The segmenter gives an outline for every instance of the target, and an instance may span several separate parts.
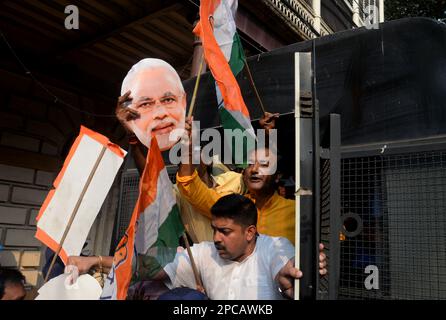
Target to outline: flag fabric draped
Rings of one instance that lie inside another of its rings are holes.
[[[193,32],[197,35],[200,36],[206,61],[216,82],[216,92],[221,122],[224,129],[239,130],[247,137],[243,146],[243,153],[236,152],[236,147],[232,141],[233,151],[233,157],[235,155],[242,159],[242,163],[235,162],[243,167],[246,166],[247,153],[254,147],[255,138],[255,134],[252,126],[248,109],[243,99],[239,86],[235,77],[243,70],[245,57],[239,36],[236,31],[236,24],[234,19],[238,4],[236,0],[200,0],[200,20]]]
[[[128,227],[125,234],[117,246],[114,256],[112,269],[106,279],[101,299],[125,299],[132,277],[142,278],[138,273],[140,269],[138,263],[144,262],[144,270],[142,277],[147,278],[156,274],[163,267],[173,260],[180,237],[184,230],[176,203],[172,184],[168,176],[156,138],[152,138],[151,144],[148,153],[145,168],[140,181],[139,190],[139,196]]]

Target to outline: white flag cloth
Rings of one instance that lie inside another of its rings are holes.
[[[64,241],[59,255],[66,265],[68,256],[73,255],[80,255],[83,246],[93,223],[105,199],[125,156],[126,152],[118,146],[110,142],[107,137],[81,126],[80,133],[72,146],[61,171],[53,184],[55,188],[50,191],[39,212],[38,218],[36,237],[47,246],[56,252],[66,230],[73,212],[76,213]]]
[[[74,284],[69,284],[69,274],[65,273],[50,280],[38,290],[38,295],[34,300],[98,300],[101,294],[102,289],[98,282],[90,275],[86,274],[79,276]]]

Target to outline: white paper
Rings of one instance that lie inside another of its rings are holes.
[[[38,295],[34,300],[98,300],[102,292],[102,289],[98,282],[91,276],[87,274],[82,275],[78,277],[76,283],[69,285],[67,279],[70,274],[64,273],[50,280],[38,290]]]
[[[64,232],[84,187],[104,146],[100,143],[85,134],[82,137],[76,151],[71,159],[61,180],[55,191],[54,195],[38,222],[37,227],[42,230],[56,242],[60,243]],[[105,199],[117,173],[124,159],[113,152],[107,148],[88,187],[65,240],[62,247],[68,256],[72,255],[76,256],[80,255],[83,246],[93,223]]]

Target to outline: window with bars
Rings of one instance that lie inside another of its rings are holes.
[[[126,231],[130,221],[139,193],[139,182],[140,178],[137,169],[127,169],[122,173],[121,180],[121,186],[118,211],[114,231],[114,235],[111,248],[111,254],[113,254],[114,250]],[[174,184],[177,167],[176,166],[166,166],[169,177]]]
[[[397,155],[362,157],[343,159],[341,169],[341,223],[343,223],[343,235],[341,243],[340,299],[446,299],[446,151],[433,151]],[[369,264],[378,267],[379,289],[367,290],[365,286],[366,273],[365,269]]]

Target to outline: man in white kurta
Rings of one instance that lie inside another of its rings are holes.
[[[203,283],[204,288],[209,298],[213,300],[271,300],[282,299],[276,278],[279,272],[294,255],[294,246],[285,238],[259,235],[256,240],[254,251],[240,262],[221,258],[213,242],[203,242],[190,248]],[[184,251],[176,255],[174,262],[165,266],[164,270],[171,280],[167,284],[171,287],[195,287],[195,280],[188,253]]]
[[[211,223],[213,231],[213,242],[204,242],[194,245],[191,250],[203,288],[210,299],[233,300],[245,299],[250,300],[279,299],[286,297],[291,298],[294,294],[294,280],[302,277],[302,272],[294,267],[294,247],[286,238],[261,235],[257,234],[257,210],[254,203],[249,199],[239,194],[229,194],[218,199],[211,209],[212,218]],[[158,280],[163,280],[169,288],[186,287],[201,290],[200,285],[196,283],[193,271],[188,254],[184,250],[177,253],[174,261],[168,264],[154,277]],[[326,274],[325,254],[321,253],[319,257],[320,274]]]
[[[257,210],[254,203],[249,199],[239,194],[230,194],[220,198],[211,208],[213,235],[213,242],[204,242],[194,245],[191,249],[205,293],[212,299],[231,300],[245,299],[250,300],[279,299],[285,297],[292,298],[294,294],[294,280],[302,277],[302,272],[294,267],[294,249],[291,243],[285,238],[259,235],[256,228],[257,218]],[[171,288],[178,287],[187,287],[200,290],[200,286],[195,281],[188,254],[184,250],[177,253],[174,260],[154,275],[150,275],[150,280],[161,280]],[[96,257],[70,257],[72,264],[77,265],[80,275],[95,266]],[[319,274],[326,275],[326,255],[320,251],[319,260]],[[147,275],[150,270],[150,264],[139,263],[136,272],[141,275]],[[112,256],[102,260],[104,267],[112,267]],[[323,248],[321,244],[319,248],[322,252]]]

